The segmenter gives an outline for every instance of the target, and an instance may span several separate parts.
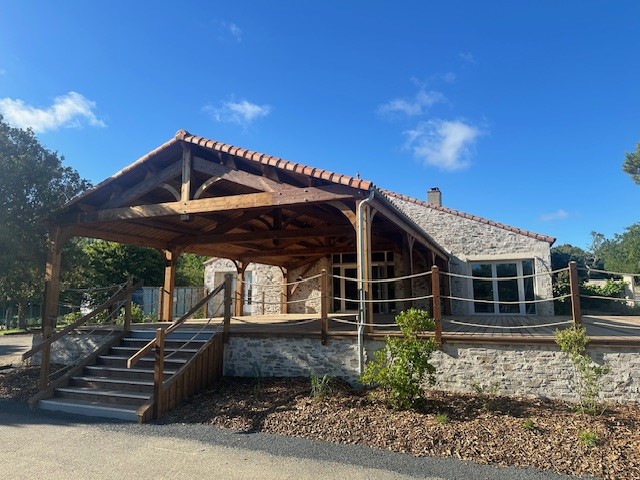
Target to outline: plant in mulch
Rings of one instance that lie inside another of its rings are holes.
[[[481,404],[484,410],[495,410],[497,407],[497,403],[498,395],[500,388],[500,384],[496,382],[497,383],[485,384],[481,384],[473,382],[471,385],[472,388],[475,392],[478,400]]]
[[[398,314],[395,320],[399,327],[402,334],[401,338],[387,337],[384,348],[375,352],[374,359],[366,365],[365,370],[360,379],[363,384],[370,385],[376,385],[381,388],[384,393],[384,398],[389,406],[395,410],[406,410],[412,407],[422,397],[425,378],[432,386],[435,382],[435,367],[429,362],[431,354],[438,348],[433,338],[427,340],[419,337],[422,333],[435,330],[435,322],[425,310],[412,308]]]
[[[437,413],[435,419],[436,417],[436,422],[441,425],[444,425],[448,423],[449,422],[449,418],[447,413]]]
[[[523,421],[523,426],[525,430],[530,431],[534,431],[536,428],[535,422],[533,419],[529,418],[528,418]]]
[[[586,330],[583,326],[578,327],[574,326],[564,330],[556,330],[555,337],[556,344],[560,347],[561,351],[568,355],[574,367],[576,381],[576,388],[579,398],[578,411],[594,415],[599,412],[598,398],[601,387],[602,377],[611,370],[607,367],[596,364],[593,360],[585,351],[589,341]]]
[[[330,376],[325,374],[324,376],[320,377],[314,374],[310,375],[311,389],[311,395],[313,399],[319,400],[323,400],[332,393],[332,380]]]
[[[587,448],[593,448],[597,446],[598,442],[598,438],[597,434],[590,430],[584,430],[579,433],[578,437],[582,444]]]

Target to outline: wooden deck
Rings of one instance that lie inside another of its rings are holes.
[[[448,316],[443,319],[443,341],[455,342],[478,341],[496,343],[553,343],[556,329],[571,327],[572,321],[570,316],[484,315],[472,316]],[[231,335],[245,336],[320,337],[320,318],[316,315],[291,314],[287,315],[233,317],[231,323]],[[640,346],[640,317],[634,316],[585,315],[582,320],[592,344],[615,344]],[[354,315],[331,314],[329,322],[329,337],[346,337],[358,335]],[[369,338],[383,338],[388,335],[400,334],[392,315],[376,315],[373,330],[366,333]],[[192,326],[201,325],[207,320],[195,319],[186,323]],[[219,324],[222,319],[214,319],[210,324]]]

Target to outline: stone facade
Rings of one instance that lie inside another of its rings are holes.
[[[573,366],[567,357],[554,345],[522,345],[456,344],[446,343],[442,351],[433,353],[432,362],[437,370],[437,382],[435,388],[457,392],[474,392],[474,386],[503,395],[541,397],[570,401],[577,401],[577,396],[574,390],[575,379]],[[322,346],[318,339],[286,338],[256,338],[232,337],[225,349],[224,375],[245,376],[255,376],[258,370],[262,376],[286,377],[291,376],[328,375],[354,382],[358,379],[358,354],[356,341],[351,339],[330,339],[328,346]],[[612,347],[592,347],[587,351],[597,363],[607,365],[611,371],[603,378],[601,400],[619,402],[640,402],[640,350]],[[366,341],[365,360],[372,357],[373,353],[384,345],[382,341]]]
[[[444,209],[432,208],[427,205],[394,197],[389,197],[393,204],[408,216],[438,243],[450,253],[450,272],[462,275],[471,275],[470,261],[487,261],[533,259],[536,273],[551,272],[550,243],[545,240],[534,238],[528,235],[511,231],[501,227],[448,212]],[[452,297],[471,298],[471,285],[468,279],[452,277],[451,282]],[[552,298],[552,284],[550,276],[537,276],[535,290],[537,299]],[[471,313],[472,302],[454,301],[452,305],[452,314],[466,315]],[[537,313],[541,315],[553,315],[553,302],[548,302],[537,303]]]

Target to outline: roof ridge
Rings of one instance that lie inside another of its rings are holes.
[[[383,194],[413,203],[458,216],[467,219],[476,221],[515,233],[527,236],[534,239],[546,241],[551,244],[555,243],[556,239],[557,238],[546,235],[537,233],[491,220],[475,215],[470,214],[457,210],[429,203],[429,202],[406,195],[397,193],[386,189],[379,189]]]
[[[370,190],[374,185],[372,181],[362,179],[330,171],[293,162],[274,156],[263,153],[257,152],[203,137],[191,134],[185,130],[181,129],[175,134],[175,139],[206,148],[212,150],[223,152],[253,162],[273,167],[278,169],[303,175],[362,190]]]

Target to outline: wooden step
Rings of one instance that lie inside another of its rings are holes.
[[[77,387],[65,387],[55,389],[55,398],[63,398],[93,402],[97,402],[103,404],[131,405],[140,406],[150,398],[150,394],[136,392],[117,390],[107,390]]]
[[[136,392],[143,392],[149,394],[149,395],[153,393],[153,381],[128,379],[112,377],[84,376],[79,376],[71,378],[70,386],[75,387],[91,389],[112,390],[116,390]]]
[[[172,356],[169,358],[191,358],[198,350],[198,348],[165,348],[165,356],[170,355]],[[111,347],[110,355],[119,356],[124,356],[129,358],[139,351],[139,347],[123,346]],[[154,352],[152,351],[142,358],[152,357],[154,356]]]
[[[47,410],[58,411],[86,416],[116,419],[135,422],[137,419],[136,412],[139,407],[135,405],[122,405],[108,404],[92,401],[75,400],[66,398],[51,398],[53,399],[42,400],[38,403],[38,407]]]
[[[107,365],[117,367],[125,367],[130,356],[108,355],[100,355],[97,360],[97,365]],[[164,369],[176,370],[186,363],[188,359],[170,357],[164,360]],[[135,366],[141,368],[153,369],[155,361],[153,357],[144,357],[137,362]]]
[[[186,348],[194,349],[196,350],[198,349],[209,340],[193,340],[186,342],[182,340],[165,340],[165,349],[176,349],[185,345],[186,343]],[[138,350],[145,346],[150,340],[127,337],[122,340],[121,346],[126,347],[130,347]]]
[[[133,368],[129,369],[125,367],[118,367],[106,365],[91,365],[84,368],[84,375],[87,376],[110,377],[126,380],[130,379],[134,380],[153,381],[154,376],[154,372],[152,368]],[[165,379],[176,373],[177,369],[164,369],[164,375]]]

